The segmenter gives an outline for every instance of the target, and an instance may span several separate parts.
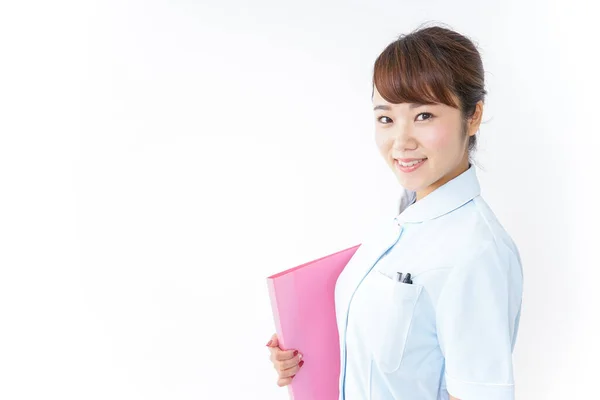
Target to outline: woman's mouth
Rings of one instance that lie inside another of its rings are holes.
[[[425,159],[416,160],[406,163],[399,160],[394,160],[394,164],[401,172],[408,173],[412,172],[419,168],[422,164],[423,165],[427,158],[423,158]]]

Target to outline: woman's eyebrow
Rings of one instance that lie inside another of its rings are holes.
[[[409,109],[412,109],[427,105],[435,105],[435,103],[410,103],[409,105]],[[390,111],[391,109],[391,107],[387,105],[376,105],[373,110],[375,111],[379,109]]]
[[[375,111],[376,110],[380,109],[385,110],[389,110],[387,111],[391,110],[391,107],[386,105],[376,105],[373,110]]]

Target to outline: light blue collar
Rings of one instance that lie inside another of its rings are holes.
[[[480,194],[480,185],[476,173],[475,167],[469,163],[469,168],[461,174],[438,188],[420,200],[415,202],[416,196],[416,192],[408,191],[410,198],[413,203],[407,206],[394,220],[400,225],[404,223],[417,223],[437,218],[450,212],[460,207]]]

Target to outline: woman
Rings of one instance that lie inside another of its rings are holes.
[[[375,138],[379,151],[405,190],[400,213],[363,242],[338,279],[336,285],[336,312],[340,337],[341,370],[339,379],[341,400],[389,399],[406,400],[514,400],[512,356],[520,318],[523,276],[518,249],[480,194],[480,187],[471,158],[481,120],[485,95],[483,66],[479,53],[470,40],[446,27],[434,26],[417,30],[391,43],[375,61],[373,79],[373,100],[375,116]],[[278,385],[287,386],[302,366],[301,352],[280,350],[275,334],[269,344],[272,360],[279,374]]]

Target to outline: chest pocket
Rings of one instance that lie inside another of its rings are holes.
[[[372,311],[378,314],[371,331],[371,347],[374,360],[383,372],[390,373],[399,369],[406,349],[407,340],[415,318],[415,308],[423,289],[422,285],[399,282],[378,271],[374,271],[373,282],[379,293],[376,309]]]

